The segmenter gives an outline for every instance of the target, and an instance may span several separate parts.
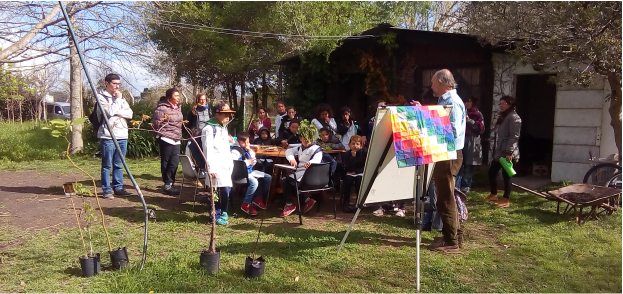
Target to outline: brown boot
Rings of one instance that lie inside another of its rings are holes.
[[[508,208],[510,205],[509,199],[507,198],[502,198],[495,202],[496,207],[497,206],[503,208]]]
[[[494,202],[498,200],[498,198],[496,194],[490,194],[490,195],[483,199],[482,201],[494,201]]]
[[[203,186],[203,184],[201,180],[197,180],[196,184],[198,186],[196,187],[202,188]]]

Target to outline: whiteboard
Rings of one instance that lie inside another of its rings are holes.
[[[393,134],[391,125],[390,112],[388,108],[379,108],[376,115],[375,122],[371,138],[358,198],[357,206],[367,206],[367,204],[403,200],[414,199],[414,192],[416,173],[416,167],[398,168],[393,141]],[[434,163],[421,166],[425,171],[423,174],[425,178],[423,189],[425,191],[429,184],[433,169]],[[376,175],[374,171],[379,171]]]

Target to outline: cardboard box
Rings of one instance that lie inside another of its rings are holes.
[[[538,163],[534,163],[533,166],[532,175],[534,176],[541,177],[545,177],[549,176],[549,166],[546,164]]]

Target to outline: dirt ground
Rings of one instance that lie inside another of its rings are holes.
[[[86,178],[82,175],[49,175],[39,174],[34,171],[22,171],[16,172],[0,171],[0,225],[8,225],[24,230],[37,230],[51,228],[60,228],[73,227],[75,223],[75,217],[72,207],[71,199],[64,195],[62,184],[66,182],[84,182]],[[304,218],[311,222],[320,225],[329,222],[348,222],[352,221],[353,214],[343,213],[338,206],[337,219],[329,218],[325,215],[333,212],[332,200],[329,196],[328,203],[321,205],[320,214],[312,213]],[[141,188],[147,204],[156,203],[163,209],[185,209],[177,201],[176,197],[164,195],[157,190]],[[100,198],[100,204],[105,212],[109,208],[120,208],[137,209],[140,202],[138,195],[129,197],[117,197],[111,200]],[[125,189],[135,194],[136,192],[130,181],[126,178],[124,185]],[[74,197],[76,208],[80,213],[82,206],[82,197]],[[94,196],[84,198],[97,210],[97,206]],[[236,207],[229,208],[231,214],[244,214]],[[281,209],[274,207],[282,202],[270,202],[269,210]],[[188,195],[184,195],[182,199],[191,200]],[[339,201],[339,195],[336,195],[336,201]],[[191,191],[184,188],[185,193]],[[98,188],[98,194],[102,190]]]

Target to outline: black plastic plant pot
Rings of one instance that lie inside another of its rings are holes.
[[[87,256],[83,255],[79,257],[82,271],[82,276],[85,277],[91,277],[100,273],[101,266],[100,257],[100,253],[96,253],[95,256],[87,258]]]
[[[120,247],[109,252],[113,269],[119,269],[124,267],[128,265],[129,261],[129,258],[127,253],[127,249],[126,247],[120,248]]]
[[[207,251],[202,251],[200,257],[200,264],[202,264],[208,272],[213,273],[218,271],[219,270],[220,258],[220,249],[216,248],[214,253],[210,253]]]
[[[247,256],[245,263],[244,276],[248,278],[254,278],[259,277],[264,274],[265,268],[265,260],[261,256],[256,259],[252,259],[251,257]]]

